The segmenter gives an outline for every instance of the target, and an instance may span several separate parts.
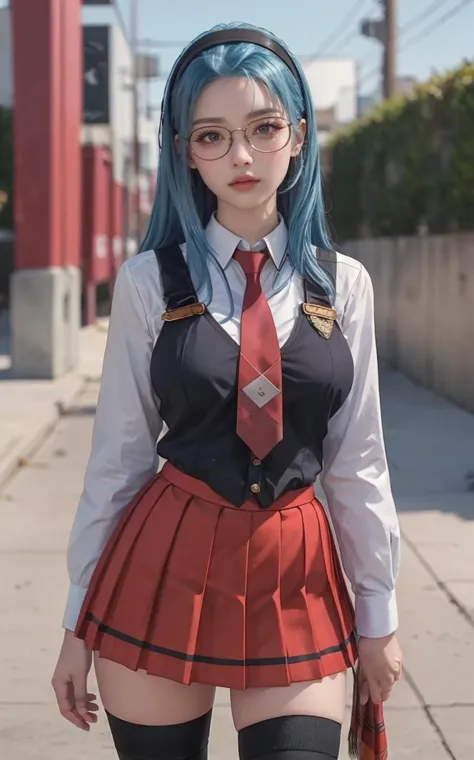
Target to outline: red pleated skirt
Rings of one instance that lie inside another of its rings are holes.
[[[327,516],[312,487],[283,495],[270,508],[261,510],[253,499],[236,508],[204,484],[166,463],[161,472],[148,482],[125,509],[98,562],[82,606],[75,633],[93,651],[132,670],[142,669],[151,674],[187,684],[194,682],[238,689],[285,686],[293,682],[317,680],[355,667],[357,651],[353,608],[344,580]],[[358,685],[355,678],[349,747],[351,756],[360,760],[387,760],[387,744],[382,705],[360,704]]]
[[[238,689],[286,685],[298,681],[316,680],[352,667],[357,657],[352,604],[345,585],[327,517],[312,487],[281,496],[270,508],[262,510],[252,499],[237,509],[204,484],[166,463],[161,473],[154,477],[126,508],[94,571],[76,628],[76,635],[100,655],[134,670],[139,669],[186,684],[197,682]]]

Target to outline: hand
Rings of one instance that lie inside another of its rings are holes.
[[[402,653],[395,634],[380,638],[371,638],[361,637],[359,641],[359,681],[362,704],[366,704],[370,696],[374,703],[378,704],[388,699],[395,683],[402,677]]]
[[[90,724],[97,722],[96,712],[100,709],[95,702],[96,694],[87,694],[87,678],[92,662],[92,651],[87,649],[83,641],[75,637],[73,632],[66,630],[58,661],[51,682],[54,690],[61,715],[77,727],[86,731],[90,731]]]

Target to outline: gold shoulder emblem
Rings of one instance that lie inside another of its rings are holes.
[[[331,337],[333,331],[334,323],[337,317],[337,313],[334,309],[316,304],[302,303],[302,309],[312,326],[318,331],[321,336],[327,340]]]
[[[199,303],[195,303],[175,309],[167,311],[162,314],[162,320],[167,321],[176,321],[193,316],[200,315],[204,314],[206,310],[205,304]]]

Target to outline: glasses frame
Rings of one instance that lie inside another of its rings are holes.
[[[194,133],[206,129],[205,124],[201,127],[197,127],[191,131],[188,137],[182,138],[188,145],[190,152],[200,160],[207,161],[215,161],[224,158],[230,151],[234,142],[233,135],[237,132],[243,132],[246,140],[251,149],[260,153],[274,153],[284,149],[290,142],[294,125],[291,121],[286,120],[281,117],[274,117],[285,123],[289,128],[288,135],[288,139],[283,146],[274,150],[264,151],[254,147],[250,141],[247,134],[247,129],[253,124],[258,122],[265,121],[265,117],[260,117],[249,122],[246,127],[230,130],[223,126],[210,124],[208,128],[214,127],[218,129],[224,129],[230,136],[228,147],[224,154],[216,158],[204,158],[194,151],[191,146],[191,140]],[[270,119],[273,117],[267,117]]]

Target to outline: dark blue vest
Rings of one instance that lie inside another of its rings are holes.
[[[154,390],[160,400],[160,412],[169,429],[157,445],[158,454],[185,473],[201,480],[234,505],[239,506],[253,496],[262,508],[268,507],[283,493],[313,484],[322,468],[322,446],[329,420],[339,409],[349,394],[353,380],[353,363],[349,347],[336,322],[330,339],[322,337],[302,309],[282,350],[283,412],[283,440],[261,461],[254,459],[247,446],[236,434],[237,389],[239,347],[206,309],[203,314],[164,323],[151,357],[151,379]],[[198,302],[185,260],[178,245],[156,251],[162,278],[165,301],[169,310]],[[320,286],[304,281],[306,303],[330,306],[327,296]],[[332,252],[322,251],[318,253],[321,264],[336,282],[336,257]]]

